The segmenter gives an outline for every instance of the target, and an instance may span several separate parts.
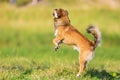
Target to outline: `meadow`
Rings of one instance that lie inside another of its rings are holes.
[[[96,7],[98,8],[94,7],[91,8],[87,7],[82,7],[79,5],[72,5],[71,3],[67,6],[68,5],[60,4],[58,3],[57,5],[53,4],[45,5],[27,6],[23,7],[18,7],[5,3],[0,3],[0,80],[120,80],[120,9],[118,8],[116,9],[112,9],[108,7],[100,7],[102,8]],[[62,44],[60,49],[56,53],[54,50],[54,46],[52,42],[52,41],[54,37],[54,29],[53,18],[52,13],[54,8],[58,8],[60,7],[68,10],[70,19],[72,24],[73,25],[82,33],[87,37],[92,40],[94,40],[93,39],[92,35],[86,33],[86,29],[90,24],[98,26],[102,34],[102,42],[101,46],[96,49],[94,58],[87,66],[86,70],[81,77],[76,79],[75,77],[77,73],[79,68],[78,55],[79,55],[77,51],[73,50],[72,47]]]

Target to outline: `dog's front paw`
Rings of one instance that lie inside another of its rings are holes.
[[[60,48],[59,47],[60,46],[55,47],[55,51],[56,51]]]
[[[57,49],[59,48],[55,48],[55,51],[59,50]]]

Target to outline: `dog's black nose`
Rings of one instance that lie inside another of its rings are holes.
[[[58,9],[53,9],[56,11]]]

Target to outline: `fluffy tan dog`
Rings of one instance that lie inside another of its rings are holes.
[[[79,32],[76,28],[71,25],[68,15],[68,11],[63,9],[54,9],[53,16],[54,16],[54,20],[55,34],[56,37],[54,38],[53,42],[55,46],[55,50],[56,52],[58,48],[59,49],[60,44],[63,43],[67,44],[74,47],[74,49],[76,49],[79,53],[79,62],[80,66],[78,74],[77,73],[76,77],[79,77],[85,69],[86,67],[87,62],[91,60],[92,60],[92,59],[94,55],[94,51],[95,49],[98,45],[100,43],[101,37],[100,31],[98,30],[99,29],[93,26],[89,26],[87,30],[88,33],[92,33],[93,36],[94,34],[94,42],[92,42]]]

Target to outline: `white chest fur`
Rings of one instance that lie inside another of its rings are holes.
[[[78,51],[79,52],[80,51],[79,47],[75,46],[73,46],[73,49]]]
[[[55,34],[53,35],[57,36],[58,34],[58,30],[55,30]]]

